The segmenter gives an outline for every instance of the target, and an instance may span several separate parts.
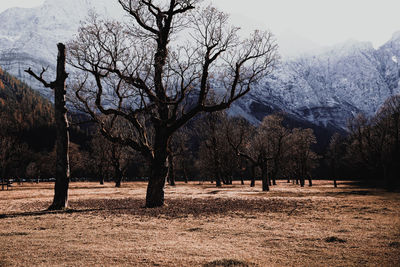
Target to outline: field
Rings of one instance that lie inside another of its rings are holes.
[[[269,193],[262,193],[260,184],[253,188],[236,184],[218,189],[209,183],[180,183],[175,187],[166,187],[166,206],[158,209],[143,209],[146,183],[125,183],[122,188],[114,188],[112,183],[101,186],[95,183],[72,183],[70,191],[70,210],[63,212],[49,212],[43,211],[50,205],[54,186],[48,183],[15,185],[10,191],[0,191],[0,266],[242,266],[400,266],[400,194],[365,188],[346,182],[339,183],[339,188],[333,188],[332,183],[325,181],[315,181],[315,186],[302,188],[280,181]]]

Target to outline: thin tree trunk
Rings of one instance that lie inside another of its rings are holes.
[[[334,188],[337,188],[337,181],[338,180],[334,179]]]
[[[168,181],[171,186],[175,186],[176,185],[175,180],[175,174],[174,167],[173,158],[170,154],[168,157]]]
[[[255,187],[255,166],[251,166],[251,177],[252,175],[251,180],[250,188],[251,187]]]
[[[185,165],[184,163],[183,167],[183,171],[184,179],[185,183],[188,183],[188,178]]]
[[[115,187],[119,188],[121,187],[122,177],[123,179],[123,174],[120,168],[119,164],[115,166]]]
[[[269,186],[270,180],[268,178],[267,172],[265,166],[263,166],[261,167],[262,171],[262,191],[269,191]]]
[[[304,187],[305,183],[305,180],[303,176],[300,178],[300,186],[303,187]]]
[[[215,176],[216,174],[216,187],[222,187],[221,178],[220,173],[219,175],[219,171],[216,171]]]
[[[49,209],[50,210],[59,210],[67,208],[68,204],[68,197],[69,177],[70,173],[69,166],[69,135],[66,104],[65,94],[66,96],[65,82],[68,76],[65,70],[65,45],[60,43],[58,45],[57,72],[57,77],[54,84],[55,98],[55,112],[56,132],[57,136],[56,141],[56,173],[55,192],[53,202]]]

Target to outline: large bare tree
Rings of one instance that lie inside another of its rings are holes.
[[[267,32],[256,31],[248,39],[242,40],[238,35],[238,28],[229,25],[227,15],[210,6],[202,8],[199,0],[119,0],[119,4],[127,13],[131,20],[126,24],[121,22],[100,20],[94,16],[80,28],[79,33],[75,41],[70,44],[71,64],[86,74],[76,87],[76,96],[84,110],[100,125],[102,134],[112,141],[127,145],[140,152],[152,163],[146,198],[146,207],[157,207],[164,205],[164,191],[165,179],[168,171],[167,162],[169,143],[174,132],[201,112],[214,112],[229,108],[232,103],[249,92],[255,83],[269,72],[276,58],[276,46],[271,34]],[[131,128],[131,134],[116,134],[112,131],[114,119],[127,121]],[[210,92],[215,92],[218,101],[209,103]],[[108,119],[104,120],[100,114],[107,115]]]
[[[46,87],[54,90],[55,97],[54,101],[55,111],[56,133],[56,175],[55,192],[53,202],[49,209],[52,210],[58,210],[67,208],[68,204],[68,198],[69,176],[70,172],[69,165],[69,130],[66,105],[66,80],[68,77],[65,66],[66,64],[66,48],[64,44],[60,43],[56,46],[58,47],[57,68],[56,80],[50,83],[44,80],[43,75],[47,69],[45,69],[38,75],[30,69],[25,71],[32,76]]]

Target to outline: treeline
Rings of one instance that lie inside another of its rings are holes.
[[[327,166],[330,168],[331,178],[337,178],[350,177],[354,179],[365,180],[379,184],[384,185],[390,189],[394,189],[400,185],[400,144],[399,139],[400,121],[400,96],[396,95],[388,99],[374,117],[369,118],[360,115],[349,122],[349,134],[345,137],[335,134],[332,138],[325,158]]]
[[[223,111],[199,116],[194,122],[176,132],[173,136],[169,147],[168,168],[168,183],[174,185],[176,180],[185,181],[214,181],[217,187],[223,184],[232,184],[233,180],[251,181],[251,186],[255,186],[255,179],[263,180],[263,190],[269,190],[269,186],[276,184],[277,179],[292,179],[304,187],[306,179],[311,186],[312,171],[317,166],[320,157],[312,150],[312,146],[317,142],[312,130],[299,128],[291,129],[283,124],[283,116],[278,114],[267,116],[259,126],[252,125],[242,118],[230,117]],[[140,154],[129,148],[116,144],[112,144],[95,129],[89,151],[72,151],[71,159],[78,156],[84,160],[72,160],[71,169],[79,162],[82,164],[81,169],[91,170],[89,177],[102,183],[106,180],[114,180],[119,187],[123,177],[131,180],[148,178],[150,165]],[[129,130],[122,126],[118,128],[121,135],[129,134]]]
[[[269,190],[269,186],[276,184],[277,179],[293,180],[303,186],[307,182],[311,186],[316,167],[327,175],[319,178],[338,179],[352,179],[377,181],[391,188],[399,186],[400,161],[399,124],[400,96],[394,96],[388,100],[374,117],[370,118],[359,116],[349,122],[349,135],[334,134],[325,152],[318,155],[314,150],[317,141],[312,129],[294,128],[289,126],[283,114],[269,115],[256,127],[242,118],[232,117],[223,112],[200,115],[192,122],[175,133],[169,146],[168,169],[168,182],[173,186],[176,180],[187,181],[195,180],[215,182],[216,186],[231,184],[234,180],[249,181],[253,187],[256,179],[263,180],[263,190]],[[55,135],[52,104],[24,84],[0,69],[0,177],[28,179],[47,178],[54,177],[55,150],[54,145]],[[119,187],[122,180],[145,180],[149,175],[149,163],[137,152],[129,148],[111,143],[101,135],[94,125],[75,126],[72,122],[70,154],[71,178],[76,179],[98,181],[102,183],[113,180]],[[125,124],[118,128],[121,135],[130,133]],[[75,121],[81,121],[82,117],[74,115]]]
[[[26,172],[26,167],[33,161],[41,157],[42,152],[53,148],[54,144],[53,109],[51,103],[33,91],[25,84],[21,82],[4,71],[0,67],[0,173],[1,177],[8,176],[25,176]]]

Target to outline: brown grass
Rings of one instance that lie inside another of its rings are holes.
[[[400,266],[400,194],[389,193],[382,190],[361,188],[349,183],[342,183],[336,190],[330,182],[315,181],[315,186],[302,188],[281,182],[268,193],[261,192],[259,183],[255,189],[237,184],[217,189],[209,183],[201,184],[195,183],[166,187],[166,207],[154,209],[143,208],[146,183],[128,183],[118,189],[109,184],[102,186],[92,183],[72,183],[70,193],[70,210],[63,212],[48,212],[44,210],[50,205],[53,192],[52,184],[32,184],[16,185],[9,191],[0,191],[0,266],[189,266]]]

